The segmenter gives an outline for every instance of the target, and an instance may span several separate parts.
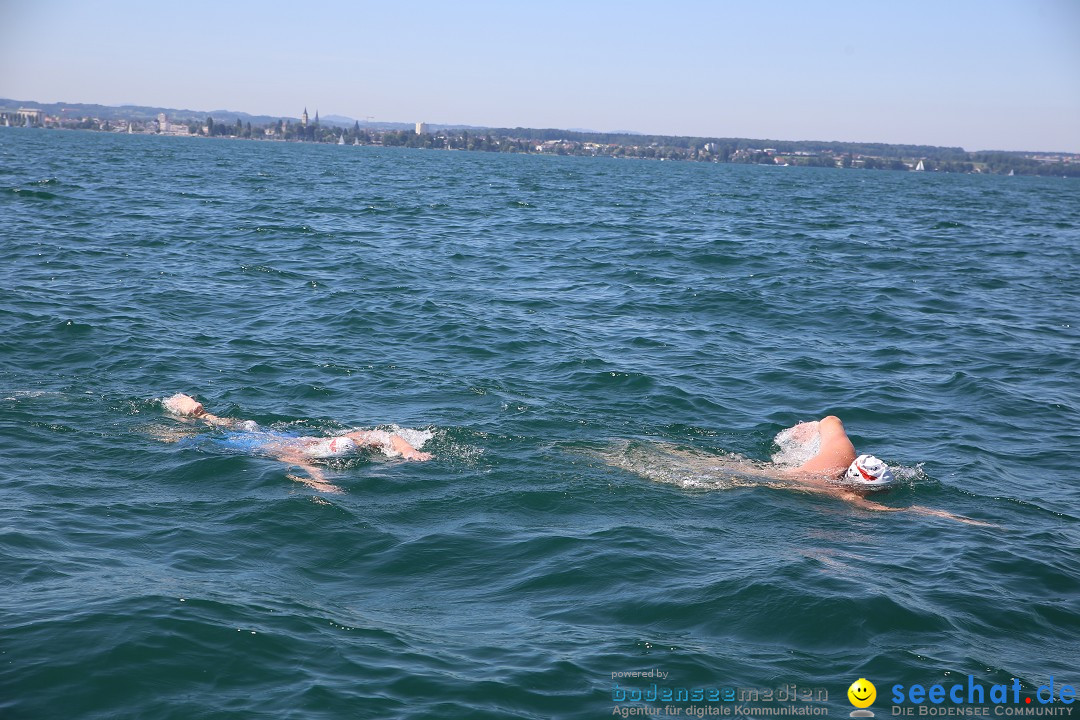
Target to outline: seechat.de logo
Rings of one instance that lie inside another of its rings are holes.
[[[857,710],[850,713],[850,717],[874,717],[874,712],[864,709],[873,704],[876,698],[876,688],[872,683],[864,678],[858,678],[848,689],[848,698],[851,703]]]

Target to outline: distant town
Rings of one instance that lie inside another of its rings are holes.
[[[222,111],[215,114],[134,106],[117,107],[58,103],[39,105],[0,99],[0,127],[28,127],[50,129],[77,129],[116,133],[184,137],[213,137],[261,141],[322,143],[353,146],[368,145],[450,150],[566,155],[788,166],[807,166],[873,170],[1080,177],[1080,154],[1066,153],[989,151],[969,152],[962,148],[874,143],[764,140],[667,136],[546,129],[435,126],[424,123],[375,123],[336,116],[321,121],[317,110],[312,117],[305,108],[299,118],[274,118]]]

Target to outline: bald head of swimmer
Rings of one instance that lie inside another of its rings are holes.
[[[168,411],[178,415],[186,415],[196,417],[206,414],[206,411],[201,403],[190,396],[182,393],[178,393],[163,400],[162,404]]]

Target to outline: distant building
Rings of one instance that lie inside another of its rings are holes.
[[[566,151],[572,147],[571,143],[563,139],[557,140],[548,140],[536,146],[536,152],[557,152],[561,149]]]
[[[190,129],[186,124],[174,123],[170,123],[164,113],[160,113],[157,118],[159,133],[164,135],[183,136],[191,135]],[[208,133],[208,128],[204,132]]]
[[[19,108],[15,114],[16,121],[20,124],[24,124],[28,126],[34,126],[42,124],[44,117],[44,111],[32,108]]]
[[[305,106],[303,113],[301,117],[301,125],[305,127],[308,125],[309,119],[308,112]]]
[[[428,133],[428,127],[427,123],[423,122],[417,122],[415,125],[415,134],[420,135]]]

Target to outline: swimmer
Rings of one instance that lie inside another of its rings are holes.
[[[289,477],[322,491],[335,492],[341,490],[326,482],[322,470],[309,461],[342,456],[364,447],[378,448],[389,454],[402,457],[407,460],[424,461],[431,459],[432,454],[419,451],[400,435],[379,430],[349,432],[329,437],[294,437],[262,430],[254,421],[219,417],[207,412],[201,403],[186,394],[179,393],[161,401],[166,410],[176,415],[195,418],[211,426],[237,431],[226,436],[224,443],[232,447],[247,449],[261,452],[305,471],[310,478],[304,478],[289,474]]]
[[[726,489],[749,486],[817,493],[833,497],[865,510],[883,512],[909,512],[946,518],[968,524],[986,526],[990,524],[924,506],[893,507],[871,500],[868,496],[897,486],[897,479],[892,469],[873,455],[858,455],[839,417],[828,416],[818,421],[804,422],[780,432],[776,437],[779,450],[770,462],[762,462],[731,453],[715,454],[664,443],[636,446],[626,443],[607,451],[592,453],[608,464],[655,481],[671,483],[684,487]]]
[[[906,511],[952,519],[969,524],[987,526],[991,525],[940,510],[919,506],[900,508],[889,507],[866,499],[865,494],[888,489],[895,484],[895,477],[888,465],[872,455],[857,455],[840,419],[834,415],[815,422],[801,423],[786,431],[790,440],[807,447],[818,447],[816,454],[795,468],[786,468],[781,471],[784,476],[795,481],[805,490],[833,495],[861,508],[874,511],[895,512]],[[769,469],[768,474],[774,474],[777,470]]]

